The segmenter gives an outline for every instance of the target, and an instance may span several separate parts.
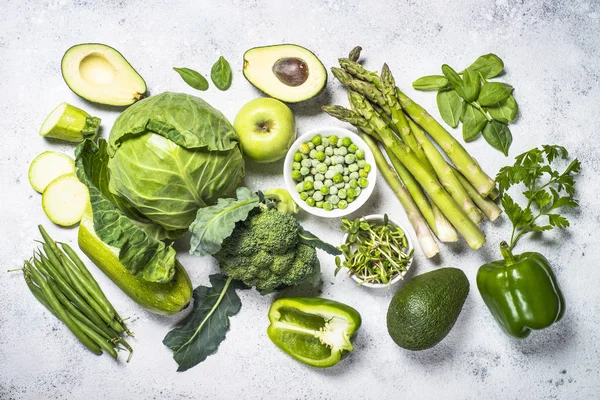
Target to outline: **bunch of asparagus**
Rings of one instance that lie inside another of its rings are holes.
[[[485,243],[485,236],[478,226],[485,216],[493,222],[502,212],[493,200],[499,196],[494,181],[484,173],[475,159],[471,157],[461,144],[419,105],[415,103],[398,88],[388,66],[384,64],[380,75],[367,70],[357,62],[360,54],[360,47],[355,47],[348,57],[339,60],[341,68],[332,68],[333,75],[347,88],[351,109],[340,106],[324,106],[323,110],[332,116],[355,126],[374,154],[378,168],[406,211],[409,220],[415,230],[419,243],[427,257],[434,257],[440,251],[434,236],[443,242],[453,242],[458,240],[457,230],[471,248],[477,249]],[[430,136],[438,144],[454,165],[448,162],[431,140]],[[377,142],[387,154],[388,162]]]
[[[80,341],[92,352],[99,355],[105,351],[116,359],[118,350],[122,347],[129,351],[128,362],[132,352],[132,348],[123,338],[124,333],[131,334],[124,322],[116,312],[83,262],[68,244],[62,242],[60,247],[50,237],[40,224],[39,229],[43,238],[42,249],[38,250],[32,259],[25,261],[22,269],[25,280],[32,294],[53,314],[65,324]]]

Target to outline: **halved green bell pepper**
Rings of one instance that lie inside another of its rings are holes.
[[[361,325],[361,316],[354,308],[332,300],[317,298],[282,298],[277,300],[272,304],[268,314],[270,323],[267,332],[270,339],[282,350],[297,360],[312,366],[323,368],[332,366],[339,362],[345,352],[354,350],[351,339]]]
[[[519,255],[513,255],[506,243],[502,241],[501,250],[504,260],[495,261],[480,267],[477,276],[477,286],[485,303],[495,318],[506,333],[516,338],[526,338],[534,330],[543,329],[560,320],[564,313],[565,307],[565,302],[556,278],[548,261],[543,255],[533,252],[526,252]]]

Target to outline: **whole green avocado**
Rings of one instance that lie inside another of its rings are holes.
[[[469,291],[469,282],[463,271],[456,268],[442,268],[418,276],[408,281],[394,296],[389,306],[387,316],[387,325],[389,334],[397,345],[408,350],[418,351],[433,347],[446,337],[456,322]]]

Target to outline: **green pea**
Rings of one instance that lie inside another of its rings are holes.
[[[337,196],[341,199],[345,199],[347,197],[347,193],[345,189],[341,188],[343,189],[339,189],[338,192]]]
[[[317,201],[316,203],[316,207],[319,208],[323,208],[324,201]]]
[[[333,206],[331,202],[329,201],[325,201],[323,205],[323,209],[328,210],[326,211],[331,211],[333,208]]]
[[[329,194],[333,195],[337,195],[338,192],[338,188],[335,186],[329,188]]]
[[[311,142],[308,142],[307,144],[311,150],[315,148],[315,144]]]
[[[353,202],[355,199],[354,197],[347,197],[346,200],[348,204]]]
[[[320,163],[316,168],[318,173],[323,174],[325,174],[326,173],[328,169],[326,164],[324,163]]]
[[[306,167],[308,168],[312,167],[312,163],[310,159],[304,159],[301,161],[301,165],[302,167]]]
[[[356,158],[355,155],[350,153],[351,154],[346,154],[344,160],[346,164],[350,165],[354,165],[355,159]]]
[[[314,180],[317,181],[321,181],[321,183],[324,179],[324,175],[320,173],[316,173],[314,176]]]
[[[333,181],[330,179],[325,179],[324,184],[325,186],[329,187],[333,186]]]
[[[358,182],[360,187],[362,188],[366,188],[368,185],[368,180],[367,178],[363,178],[361,177]]]
[[[332,179],[334,183],[338,183],[343,182],[343,175],[339,173],[338,173],[334,175]]]
[[[327,157],[328,156],[332,156],[334,153],[334,149],[330,147],[326,147],[324,150],[324,151]]]
[[[311,141],[314,145],[321,145],[322,141],[322,140],[321,136],[317,135],[312,138]]]
[[[310,171],[309,168],[305,167],[302,167],[300,170],[301,175],[304,176],[308,175]]]
[[[319,201],[323,200],[324,196],[323,195],[320,191],[318,191],[314,193],[312,197],[313,197],[315,201]]]
[[[293,170],[291,174],[292,179],[294,179],[296,181],[301,181],[302,179],[302,175],[299,170]]]
[[[367,173],[370,172],[372,168],[370,164],[367,163],[363,168]]]
[[[296,189],[298,193],[302,193],[304,190],[303,186],[303,182],[301,182],[296,185]]]
[[[324,161],[326,156],[324,152],[325,151],[317,151],[315,157],[316,159],[320,161]]]
[[[359,176],[362,178],[366,178],[368,176],[368,172],[364,169],[361,169],[359,172]]]
[[[320,192],[324,195],[330,194],[329,193],[329,187],[327,186],[322,186],[320,190]]]
[[[338,150],[338,155],[343,156],[347,155],[348,153],[348,151],[346,147],[340,147]]]
[[[301,200],[305,201],[309,196],[307,192],[301,192],[299,195],[301,199]]]
[[[358,149],[358,147],[353,143],[348,146],[348,151],[351,153],[355,153]]]
[[[358,159],[357,164],[359,168],[360,169],[364,168],[365,164],[366,166],[366,161],[364,160],[359,160]]]
[[[312,176],[306,176],[304,179],[304,181],[309,181],[314,182],[314,177]]]
[[[303,158],[302,154],[298,152],[297,151],[294,155],[294,161],[300,162]]]
[[[339,209],[346,209],[348,205],[348,202],[345,200],[340,200],[337,205]]]
[[[351,139],[348,137],[344,137],[342,140],[342,145],[346,147],[350,146],[352,143]]]
[[[339,204],[338,203],[340,199],[337,195],[333,195],[329,197],[329,202],[333,205]]]
[[[329,142],[331,146],[337,146],[338,138],[337,136],[333,135],[328,138],[328,142]]]
[[[300,162],[293,162],[292,165],[292,170],[300,170],[301,166],[302,166]]]
[[[314,186],[312,181],[308,180],[310,181],[304,181],[303,184],[303,188],[306,192],[307,191],[313,190]]]
[[[318,145],[314,148],[318,151],[324,151],[325,147],[322,145]]]
[[[350,188],[346,190],[346,197],[347,199],[356,197],[356,193],[354,188]]]
[[[354,188],[358,187],[358,178],[356,179],[351,179],[349,182],[349,184],[350,188]]]
[[[315,206],[316,201],[315,200],[313,197],[308,197],[306,200],[307,205],[311,206],[311,207]]]
[[[310,151],[310,147],[305,143],[304,143],[299,146],[298,151],[303,154],[308,154]]]
[[[355,153],[356,158],[359,160],[365,159],[364,158],[364,154],[365,156],[364,150],[360,149],[357,149],[357,151]]]

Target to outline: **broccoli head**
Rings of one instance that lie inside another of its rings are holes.
[[[259,206],[246,220],[237,223],[233,233],[223,241],[221,249],[215,256],[223,273],[250,286],[256,287],[259,291],[266,292],[272,291],[283,285],[296,285],[313,279],[315,275],[320,273],[319,262],[314,248],[299,241],[299,224],[293,215],[274,209]]]

